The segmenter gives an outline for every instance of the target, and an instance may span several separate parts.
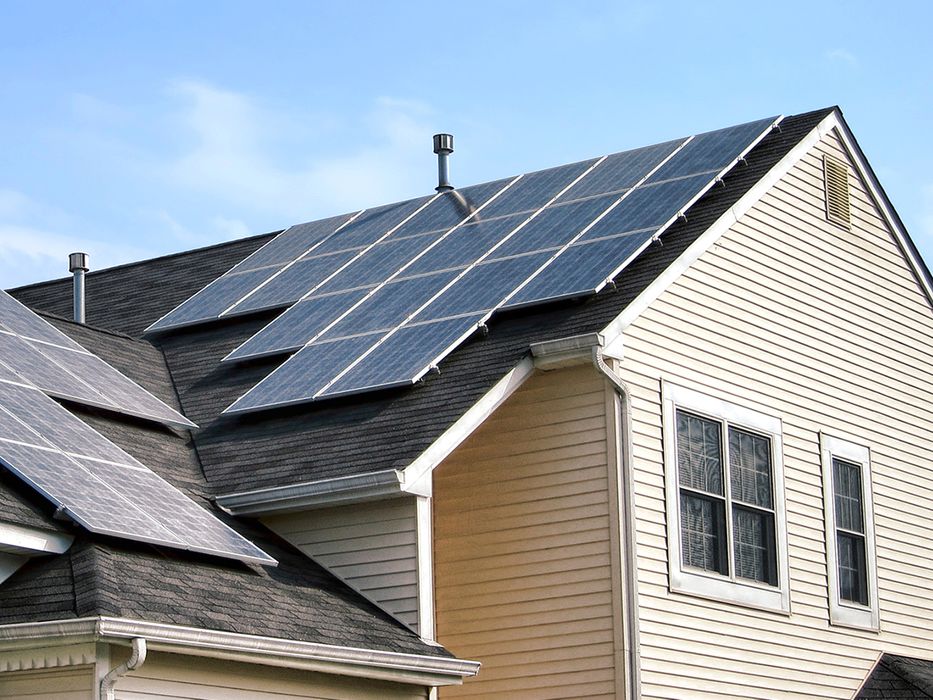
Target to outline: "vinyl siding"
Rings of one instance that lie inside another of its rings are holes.
[[[35,671],[24,671],[0,673],[0,697],[10,700],[92,700],[94,680],[93,666],[73,667]]]
[[[460,686],[440,689],[440,698],[612,698],[616,688],[614,601],[619,599],[613,589],[606,420],[607,393],[602,378],[590,366],[543,373],[531,378],[434,472],[435,581],[438,640],[458,656],[483,662],[479,675]]]
[[[933,450],[931,444],[933,392],[933,312],[864,187],[852,176],[852,231],[826,222],[821,159],[824,153],[849,161],[835,134],[828,135],[624,332],[625,357],[620,370],[632,393],[641,660],[644,698],[850,698],[881,650],[933,659],[929,583],[933,578]],[[663,379],[738,403],[752,404],[782,418],[791,599],[791,615],[785,616],[668,592],[660,390]],[[829,625],[819,434],[821,429],[871,447],[881,624],[880,634]]]
[[[266,518],[264,522],[273,530],[417,631],[418,613],[416,523],[416,505],[413,496],[309,511]]]
[[[423,688],[393,683],[277,668],[161,653],[151,653],[142,668],[120,679],[116,687],[116,700],[393,700],[425,700],[428,692]]]

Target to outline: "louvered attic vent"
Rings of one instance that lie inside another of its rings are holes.
[[[848,228],[851,224],[849,186],[849,174],[847,165],[843,161],[828,155],[824,155],[824,173],[827,219],[832,222]]]

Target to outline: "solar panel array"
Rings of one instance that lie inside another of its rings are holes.
[[[193,423],[95,355],[90,353],[63,333],[4,292],[0,291],[0,362],[21,381],[34,385],[49,395],[183,428],[197,427]]]
[[[286,353],[296,354],[226,410],[232,414],[414,383],[499,310],[597,293],[772,129],[775,117],[701,135],[291,228],[149,328],[154,331],[262,309],[290,307],[224,359],[236,361]]]
[[[4,365],[0,365],[0,462],[51,501],[75,521],[93,532],[251,562],[275,564],[273,559],[43,393],[39,388],[25,383]]]

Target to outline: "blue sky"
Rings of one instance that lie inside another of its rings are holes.
[[[0,288],[66,275],[67,252],[86,249],[95,268],[287,227],[293,223],[430,192],[436,181],[430,135],[441,130],[456,134],[451,181],[462,186],[776,114],[791,114],[838,103],[928,263],[933,262],[933,176],[928,128],[933,111],[931,27],[933,2],[546,2],[284,2],[33,2],[0,0]]]

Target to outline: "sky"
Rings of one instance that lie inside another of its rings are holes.
[[[0,289],[66,275],[68,252],[86,250],[94,269],[284,228],[295,223],[430,193],[437,181],[431,134],[444,131],[456,135],[450,180],[459,187],[757,119],[838,104],[927,263],[933,263],[933,150],[927,129],[933,116],[933,42],[929,41],[933,2],[636,2],[513,0],[456,2],[266,2],[141,0],[131,2],[0,0]]]

